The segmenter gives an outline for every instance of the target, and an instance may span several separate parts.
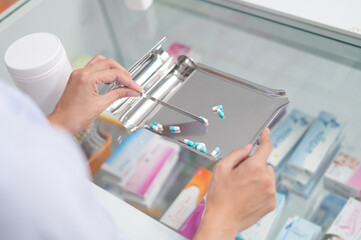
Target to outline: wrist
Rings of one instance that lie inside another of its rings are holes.
[[[213,215],[210,213],[206,211],[205,213],[202,221],[195,237],[194,236],[194,240],[200,240],[204,239],[211,240],[215,239],[233,240],[238,232],[236,228],[227,223],[227,222],[220,220],[219,216]]]
[[[70,127],[72,126],[68,124],[67,125],[67,120],[59,116],[61,115],[57,114],[56,110],[53,111],[53,112],[48,115],[47,114],[47,118],[51,125],[59,126],[60,127],[64,129],[73,134],[74,133],[76,132],[75,127],[74,129],[75,126]]]

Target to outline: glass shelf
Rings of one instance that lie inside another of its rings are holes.
[[[129,11],[121,0],[108,0],[103,3],[105,7],[105,12],[110,21],[114,41],[119,52],[118,59],[127,69],[140,58],[156,43],[164,36],[168,37],[164,49],[176,42],[190,47],[191,51],[188,55],[196,61],[237,76],[276,89],[284,89],[291,102],[290,108],[297,108],[308,114],[316,117],[321,110],[327,111],[335,114],[346,121],[342,148],[353,153],[355,157],[361,158],[361,128],[359,123],[361,118],[361,96],[359,92],[361,88],[361,48],[355,45],[330,38],[319,34],[304,30],[204,1],[187,0],[183,1],[169,0],[155,1],[149,10],[142,12]],[[296,215],[310,219],[321,201],[329,192],[323,188],[323,179],[321,179],[314,190],[310,197],[306,200],[293,194],[288,194],[286,204],[281,216],[272,232],[270,239],[274,239],[287,219]]]

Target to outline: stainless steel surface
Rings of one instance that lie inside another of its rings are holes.
[[[136,82],[144,88],[146,94],[150,95],[159,100],[165,101],[171,97],[171,96],[188,76],[189,77],[194,69],[194,64],[190,58],[184,56],[176,60],[170,57],[167,52],[163,50],[161,44],[164,39],[144,56],[129,70],[131,75]],[[157,104],[152,101],[140,98],[130,98],[126,99],[121,99],[111,105],[108,109],[113,115],[123,123],[125,127],[131,131],[135,131],[143,126],[147,119],[154,115],[159,108]],[[202,123],[205,121],[200,118],[192,116],[192,118]],[[122,86],[117,83],[113,83],[113,85],[110,89]],[[186,114],[190,114],[189,113],[181,109]]]
[[[181,142],[185,138],[196,141],[207,143],[208,154],[216,147],[220,147],[221,151],[219,156],[223,157],[235,148],[243,146],[249,143],[254,144],[263,128],[267,126],[284,106],[288,104],[288,99],[283,90],[275,90],[222,72],[202,64],[196,64],[186,56],[181,56],[176,60],[170,57],[162,59],[163,64],[158,67],[159,62],[150,60],[160,58],[161,54],[165,55],[161,45],[157,45],[135,64],[130,71],[134,78],[142,79],[145,92],[140,98],[129,98],[118,107],[112,111],[113,115],[121,121],[128,130],[134,131],[155,121],[165,126],[163,134]],[[212,112],[211,108],[219,104],[224,105],[225,119],[221,119],[218,115]],[[167,127],[173,125],[181,126],[181,134],[170,133]],[[205,127],[204,122],[199,116],[207,118],[210,126]],[[145,67],[148,71],[142,71]],[[113,86],[119,86],[116,82]],[[154,68],[154,72],[149,71]]]
[[[181,134],[176,134],[170,133],[166,127],[163,134],[169,136],[182,142],[185,138],[194,141],[202,142],[206,143],[207,149],[209,154],[215,147],[220,147],[221,151],[219,157],[224,157],[234,149],[241,147],[249,143],[254,144],[263,128],[267,127],[280,110],[288,104],[289,102],[283,90],[274,90],[224,73],[201,64],[195,64],[195,68],[190,76],[183,83],[168,102],[192,112],[196,112],[200,115],[208,119],[210,125],[204,131],[190,121],[188,117],[165,108],[161,108],[147,123],[158,122],[165,126],[176,125],[181,127]],[[225,119],[221,119],[218,115],[212,111],[212,107],[217,105],[223,105],[225,115]]]
[[[164,106],[178,112],[196,120],[197,121],[202,123],[205,124],[205,121],[203,119],[196,115],[186,111],[173,105],[172,105],[160,100],[153,97],[144,93],[140,93],[140,96],[143,97],[144,97]]]
[[[127,128],[132,131],[136,130],[142,127],[143,123],[155,113],[158,105],[154,102],[143,98],[135,98],[130,99],[118,109],[115,115],[124,125]],[[172,92],[181,84],[182,80],[173,74],[168,75],[169,71],[170,73],[174,67],[171,59],[161,67],[158,71],[153,74],[151,78],[147,80],[145,90],[147,94],[151,95],[156,98],[166,101]]]
[[[159,42],[146,54],[135,64],[129,69],[129,72],[134,81],[145,90],[147,90],[147,87],[151,84],[148,84],[145,86],[148,79],[171,58],[168,53],[162,49],[161,44],[167,39],[164,38]],[[134,98],[123,98],[116,101],[110,106],[106,109],[113,114],[117,114],[123,104],[127,105],[135,101]],[[110,86],[108,91],[115,88],[120,86],[116,81]]]

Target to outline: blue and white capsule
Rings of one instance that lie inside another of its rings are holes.
[[[225,118],[224,112],[223,111],[219,111],[218,113],[220,118],[223,119]]]
[[[209,122],[208,119],[207,119],[204,117],[200,116],[200,118],[204,120],[204,124],[205,126],[209,126]]]
[[[206,146],[205,143],[199,142],[195,142],[195,143],[194,147],[197,148],[198,146],[203,147],[201,146],[205,147]]]
[[[149,127],[151,129],[157,131],[159,130],[158,127],[153,124],[150,124]]]
[[[184,143],[193,148],[194,146],[194,142],[190,140],[186,139],[184,139]]]
[[[219,147],[216,147],[211,153],[212,156],[216,158],[216,156],[217,158],[220,153],[220,151]]]
[[[155,125],[158,129],[159,131],[163,131],[163,125],[157,122],[154,122],[153,125]]]
[[[180,133],[181,131],[179,126],[170,126],[169,129],[171,133]]]
[[[218,110],[224,111],[223,110],[223,106],[221,105],[216,105],[218,106],[214,106],[212,109],[213,112],[218,112]]]
[[[195,148],[203,153],[207,153],[207,150],[205,146],[199,146],[197,147]]]

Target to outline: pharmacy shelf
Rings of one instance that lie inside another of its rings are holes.
[[[361,48],[356,45],[281,23],[263,18],[256,15],[222,6],[205,1],[186,0],[182,1],[170,0],[156,0],[146,12],[139,12],[128,10],[122,1],[114,0],[103,1],[106,13],[112,28],[112,34],[119,50],[121,63],[128,68],[140,58],[165,35],[168,39],[165,44],[165,49],[174,43],[181,43],[192,48],[191,56],[194,60],[243,78],[272,88],[285,90],[290,100],[290,108],[297,108],[311,115],[316,117],[321,110],[333,113],[347,122],[344,130],[344,139],[342,147],[355,156],[361,159],[361,128],[359,122],[361,118],[361,97],[359,93],[361,86]],[[273,230],[271,240],[275,237],[285,222],[287,218],[297,215],[310,219],[315,209],[323,198],[329,193],[323,186],[323,179],[321,179],[312,194],[307,200],[292,194],[288,194],[286,205],[278,222]]]

